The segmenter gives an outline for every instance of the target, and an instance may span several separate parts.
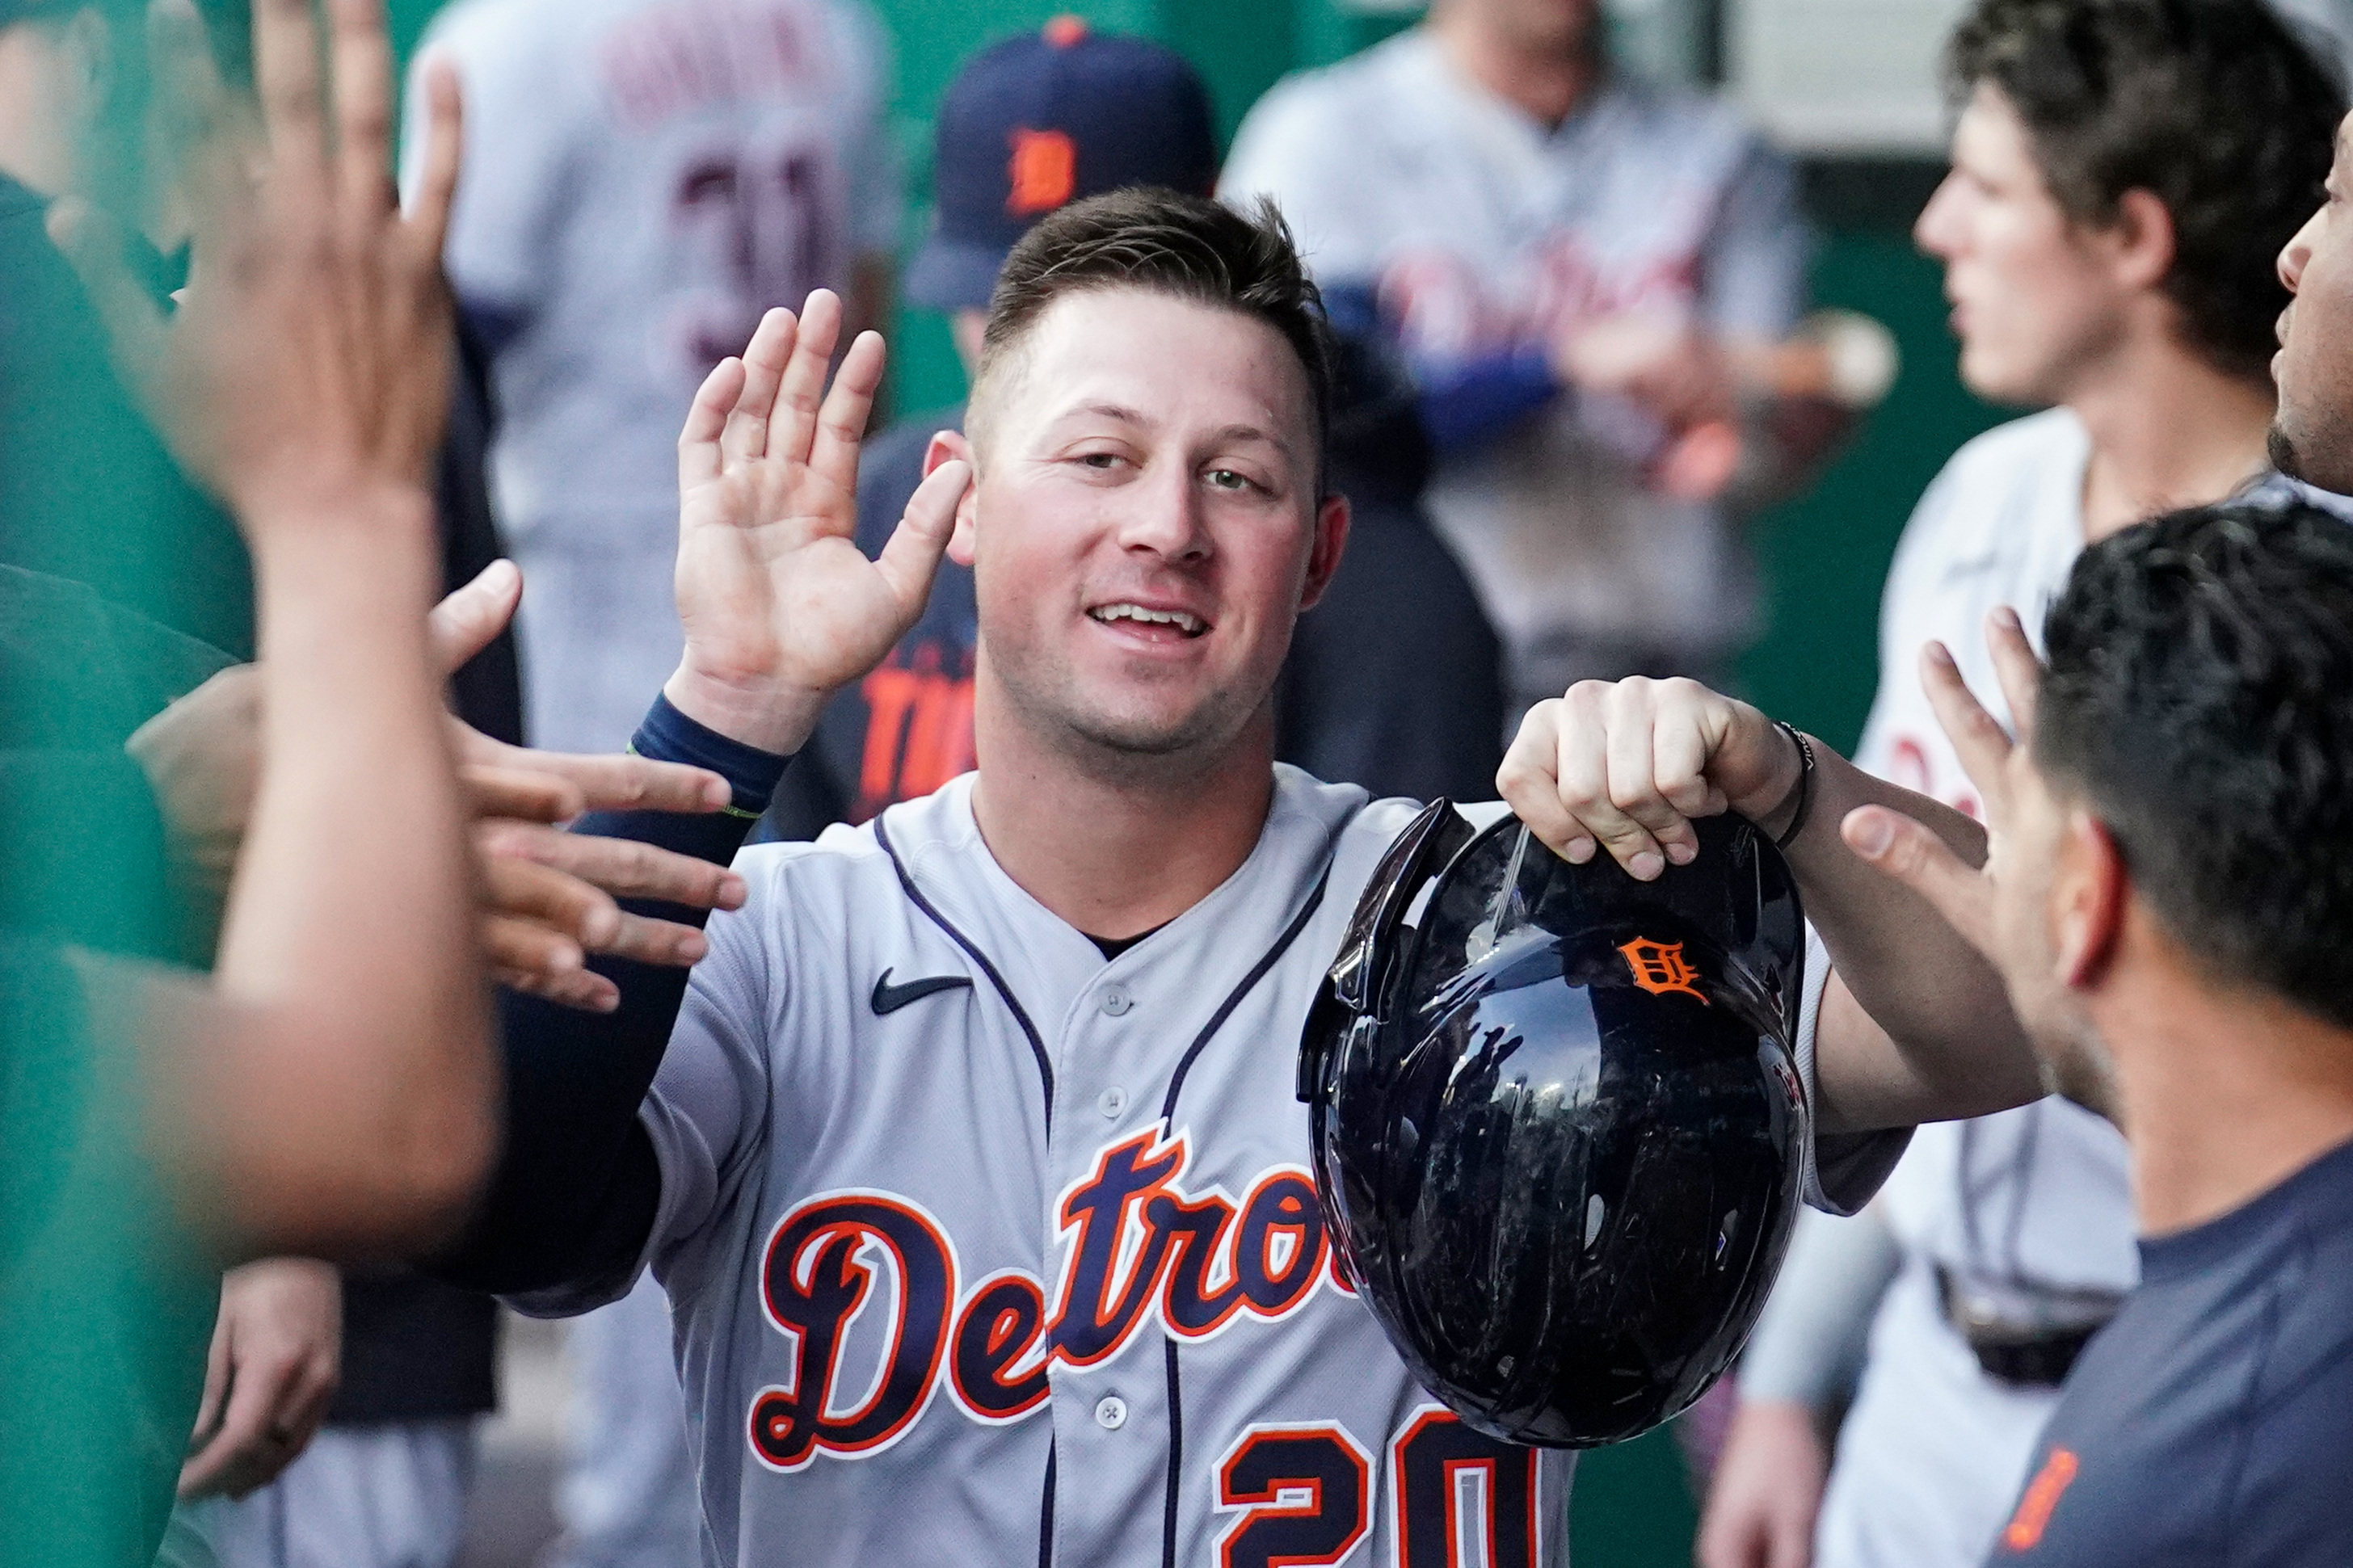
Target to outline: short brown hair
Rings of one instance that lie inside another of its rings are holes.
[[[1280,333],[1296,353],[1308,383],[1314,407],[1319,487],[1332,394],[1332,373],[1323,304],[1287,226],[1272,202],[1261,199],[1245,213],[1207,197],[1151,187],[1134,187],[1073,203],[1044,217],[1017,243],[1000,274],[990,301],[976,384],[1060,297],[1090,289],[1133,287],[1233,311],[1261,321]]]

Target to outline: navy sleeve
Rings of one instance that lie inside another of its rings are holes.
[[[1469,360],[1439,364],[1417,358],[1414,367],[1423,423],[1435,447],[1445,453],[1478,446],[1560,394],[1562,388],[1541,345],[1522,344],[1493,351]]]
[[[511,992],[501,997],[505,1083],[503,1150],[486,1196],[459,1244],[430,1265],[430,1271],[454,1283],[502,1294],[620,1279],[634,1268],[651,1228],[660,1187],[653,1150],[636,1113],[659,1066],[686,991],[688,971],[600,958],[590,965],[619,987],[621,1002],[613,1014],[587,1014]],[[650,844],[718,864],[728,864],[770,799],[788,759],[736,743],[697,724],[659,698],[632,743],[632,751],[652,759],[696,764],[722,773],[733,788],[733,804],[723,814],[606,813],[584,817],[573,831]],[[665,903],[627,901],[631,912],[701,926],[706,912]]]

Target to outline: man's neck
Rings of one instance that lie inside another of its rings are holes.
[[[1599,80],[1603,64],[1599,52],[1588,45],[1568,49],[1531,48],[1497,32],[1467,6],[1439,5],[1424,25],[1451,60],[1472,79],[1546,126],[1556,127],[1575,110]]]
[[[1092,937],[1120,939],[1155,929],[1188,910],[1230,877],[1249,857],[1264,826],[1272,795],[1273,730],[1271,708],[1261,711],[1223,755],[1198,766],[1154,769],[1091,766],[1035,735],[991,689],[985,671],[976,694],[976,744],[980,767],[972,802],[983,839],[998,864],[1015,882],[1066,923]]]
[[[2263,990],[2219,991],[2179,960],[2176,947],[2170,958],[2134,965],[2135,982],[2095,1009],[2095,1022],[2115,1059],[2120,1117],[2133,1151],[2137,1212],[2143,1234],[2163,1235],[2212,1220],[2250,1202],[2336,1147],[2353,1140],[2353,1037]],[[2125,941],[2147,952],[2170,939],[2145,931]]]
[[[2220,500],[2266,466],[2265,438],[2274,403],[2269,386],[2225,373],[2180,345],[2169,328],[2113,356],[2064,400],[2087,428],[2091,447],[2083,496],[2085,542],[2096,542],[2127,525],[2163,511]]]

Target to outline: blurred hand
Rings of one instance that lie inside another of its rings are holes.
[[[617,985],[584,966],[592,952],[664,965],[691,965],[707,950],[701,930],[623,911],[616,900],[643,898],[702,909],[738,909],[746,896],[743,879],[727,868],[641,843],[562,831],[554,826],[590,810],[640,810],[704,813],[725,807],[733,795],[724,780],[707,771],[628,755],[577,756],[535,751],[496,742],[453,719],[459,776],[476,817],[473,837],[482,875],[481,932],[488,962],[501,984],[564,1005],[609,1012],[620,1000]],[[462,667],[505,627],[521,598],[522,577],[511,563],[499,562],[444,599],[433,613],[434,646],[447,672]]]
[[[1827,1479],[1827,1459],[1810,1412],[1801,1405],[1780,1401],[1744,1402],[1736,1412],[1703,1511],[1695,1551],[1697,1568],[1810,1568],[1815,1526]]]
[[[1679,313],[1631,311],[1577,325],[1554,346],[1555,374],[1580,390],[1622,397],[1640,405],[1675,435],[1706,424],[1731,421],[1736,414],[1737,378],[1733,359],[1709,336]]]
[[[1498,791],[1538,838],[1572,863],[1583,864],[1602,847],[1638,880],[1655,879],[1668,863],[1687,864],[1698,851],[1691,820],[1733,810],[1760,824],[1788,805],[1800,776],[1800,759],[1788,739],[1760,710],[1684,679],[1657,680],[1638,677],[1616,682],[1585,681],[1529,710],[1497,774]]]
[[[732,799],[726,782],[707,771],[628,755],[573,757],[497,742],[453,718],[450,721],[459,774],[474,817],[473,839],[480,865],[480,929],[486,958],[501,983],[565,1005],[603,1011],[618,1004],[617,987],[585,967],[588,954],[606,954],[650,963],[689,965],[706,951],[703,934],[692,926],[627,913],[616,900],[644,898],[702,909],[737,909],[745,898],[742,879],[726,868],[649,845],[561,831],[554,826],[592,810],[713,811]],[[255,799],[260,752],[260,668],[248,664],[220,672],[137,731],[126,746],[151,779],[175,845],[205,890],[225,897]],[[434,645],[445,674],[453,673],[503,630],[519,601],[522,580],[512,563],[501,561],[445,598],[431,614]]]
[[[261,680],[258,666],[248,664],[226,668],[174,702],[132,734],[124,748],[142,767],[156,795],[170,833],[173,850],[195,889],[217,903],[226,898],[259,780]]]
[[[271,1258],[247,1265],[226,1274],[202,1399],[178,1490],[185,1500],[220,1494],[238,1499],[275,1479],[315,1436],[340,1381],[342,1281],[333,1266],[301,1258]]]
[[[186,132],[179,178],[191,207],[194,268],[182,304],[167,322],[122,265],[118,234],[87,204],[65,201],[51,210],[50,233],[78,268],[110,330],[119,364],[184,468],[228,502],[255,544],[373,517],[353,502],[422,487],[447,415],[454,316],[439,258],[459,165],[459,109],[455,73],[445,64],[426,73],[428,127],[416,210],[399,214],[389,171],[392,55],[379,0],[330,0],[329,83],[323,84],[309,0],[256,0],[253,27],[259,134],[218,82],[195,12],[177,2],[159,10],[154,32],[158,89]]]
[[[869,561],[854,542],[859,446],[883,366],[882,339],[864,332],[849,347],[828,391],[826,372],[839,330],[841,303],[828,290],[810,294],[800,320],[783,309],[768,311],[742,358],[722,361],[698,392],[680,439],[681,529],[675,583],[686,650],[665,691],[681,711],[740,742],[780,753],[798,749],[827,696],[869,671],[920,616],[971,471],[961,460],[942,464],[920,486],[878,560]]]

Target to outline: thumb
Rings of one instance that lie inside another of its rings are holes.
[[[1888,807],[1868,805],[1849,813],[1841,825],[1841,838],[1859,858],[1921,896],[1973,946],[1989,956],[1992,929],[1991,883],[1983,872],[1967,864],[1928,827]]]
[[[971,465],[961,459],[949,459],[928,474],[911,498],[902,517],[874,563],[905,613],[912,618],[924,603],[955,524],[956,511],[972,477]]]
[[[522,579],[518,566],[503,558],[489,564],[471,581],[445,596],[428,615],[429,631],[436,657],[444,674],[454,674],[498,637],[511,620],[522,595]]]
[[[159,404],[165,335],[164,321],[156,304],[132,275],[125,260],[127,240],[115,218],[80,198],[66,197],[53,204],[45,215],[48,237],[75,270],[106,329],[115,370],[151,422],[164,427]]]

